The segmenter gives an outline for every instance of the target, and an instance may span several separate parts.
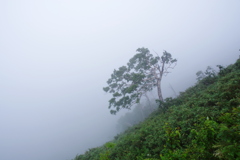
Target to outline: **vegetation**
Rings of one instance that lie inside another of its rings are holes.
[[[164,51],[162,56],[153,56],[147,48],[138,48],[137,51],[138,53],[131,58],[128,63],[127,66],[123,66],[113,72],[110,79],[107,82],[108,86],[103,88],[104,91],[111,93],[113,97],[109,100],[109,108],[116,108],[109,111],[111,114],[115,114],[122,108],[130,109],[132,105],[140,102],[141,97],[151,90],[155,87],[157,87],[158,95],[160,101],[163,101],[162,93],[161,88],[161,84],[162,76],[169,73],[168,69],[175,67],[172,65],[176,65],[177,60],[172,58],[171,54],[165,51]]]
[[[153,100],[151,101],[145,101],[140,103],[136,105],[132,111],[127,113],[119,118],[117,125],[117,130],[118,132],[122,132],[129,128],[130,127],[139,123],[145,120],[152,112],[158,108],[158,107],[157,103]]]
[[[207,159],[216,160],[220,159],[229,160],[240,160],[240,59],[236,63],[225,68],[221,66],[218,74],[206,74],[201,78],[195,86],[191,87],[174,99],[168,98],[161,102],[162,107],[155,111],[144,121],[130,128],[123,133],[116,136],[114,140],[105,144],[104,146],[93,148],[82,155],[76,156],[74,160],[155,160],[159,159],[164,160],[198,160]]]

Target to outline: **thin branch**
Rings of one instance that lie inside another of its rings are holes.
[[[158,57],[160,58],[160,57],[157,52],[156,52],[153,50]]]

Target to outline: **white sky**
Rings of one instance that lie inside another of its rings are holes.
[[[111,139],[116,134],[115,124],[121,113],[116,116],[110,115],[108,108],[108,101],[111,95],[104,93],[102,89],[104,87],[113,70],[125,65],[139,47],[146,47],[161,54],[165,50],[171,53],[173,57],[178,59],[178,66],[163,80],[163,91],[164,97],[174,95],[170,89],[169,84],[178,92],[184,90],[195,83],[195,73],[199,70],[205,70],[208,65],[215,67],[217,64],[226,65],[234,63],[240,54],[240,0],[203,0],[199,1],[185,0],[180,1],[174,0],[134,0],[57,0],[0,0],[0,143],[0,160],[20,159],[25,160],[69,160],[84,152],[89,148],[98,146]]]

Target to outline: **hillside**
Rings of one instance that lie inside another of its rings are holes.
[[[73,160],[149,160],[159,159],[163,160],[194,159],[211,159],[240,160],[240,60],[237,60],[235,64],[230,65],[226,68],[219,66],[220,71],[217,73],[209,73],[194,86],[189,88],[185,92],[181,92],[179,96],[175,99],[167,98],[164,103],[160,104],[159,109],[151,114],[146,120],[130,128],[123,133],[115,137],[115,139],[100,147],[89,149],[85,154],[76,156]]]

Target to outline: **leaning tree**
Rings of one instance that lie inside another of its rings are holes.
[[[150,53],[150,51],[146,48],[137,48],[137,54],[132,57],[129,61],[126,66],[121,66],[118,70],[114,70],[107,82],[108,86],[103,88],[104,91],[112,94],[112,98],[109,101],[109,107],[111,114],[115,114],[122,108],[130,109],[133,104],[140,102],[141,97],[151,90],[155,87],[157,87],[157,91],[159,100],[163,101],[161,86],[161,81],[163,76],[169,73],[168,69],[172,69],[175,67],[177,60],[172,58],[171,54],[166,51],[164,51],[161,57],[156,53],[156,56]]]

